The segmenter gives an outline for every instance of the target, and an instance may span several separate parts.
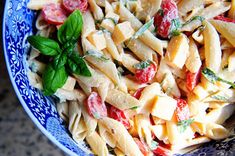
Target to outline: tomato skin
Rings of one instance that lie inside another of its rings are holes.
[[[201,69],[199,69],[199,71],[195,73],[191,73],[189,70],[186,74],[186,84],[188,91],[192,91],[198,84],[201,76]]]
[[[42,15],[45,20],[46,21],[50,24],[59,25],[63,24],[64,22],[67,18],[66,14],[67,14],[65,10],[62,8],[60,4],[51,3],[46,5],[45,5],[42,10]]]
[[[140,150],[144,156],[148,156],[149,152],[148,146],[143,142],[138,139],[139,138],[134,138],[135,143],[137,144]]]
[[[91,116],[97,119],[99,119],[103,117],[106,117],[107,115],[107,110],[106,106],[104,102],[102,102],[102,100],[98,93],[96,92],[92,92],[88,97],[85,102],[86,108],[87,106],[88,114]]]
[[[161,10],[156,13],[154,17],[154,25],[156,26],[157,30],[157,34],[164,38],[167,38],[169,35],[171,30],[171,26],[172,20],[178,18],[178,11],[177,6],[174,0],[163,0],[161,6]]]
[[[220,15],[213,18],[216,20],[221,20],[222,21],[235,23],[235,20],[227,17],[222,16],[224,15]]]
[[[132,96],[136,98],[137,99],[139,99],[141,96],[141,94],[145,87],[141,88],[140,88],[136,90],[136,91]]]
[[[114,119],[120,122],[124,125],[126,129],[129,129],[131,126],[129,120],[126,116],[124,112],[124,111],[121,110],[113,106],[111,106],[109,112],[109,116]]]
[[[85,12],[88,8],[88,1],[86,0],[63,0],[62,4],[65,9],[69,12],[71,13],[76,10],[78,9],[82,12]]]
[[[154,155],[157,156],[169,156],[170,155],[170,151],[167,149],[161,146],[159,146],[154,150],[153,151]]]
[[[156,73],[156,65],[153,63],[152,62],[149,66],[143,69],[136,69],[135,74],[136,79],[140,82],[143,83],[147,83],[153,79]]]
[[[176,113],[176,117],[178,121],[186,120],[190,118],[190,113],[188,105],[186,101],[182,99],[178,99],[177,102]]]

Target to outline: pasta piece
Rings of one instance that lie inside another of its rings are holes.
[[[139,58],[144,61],[147,60],[153,60],[152,56],[155,52],[151,49],[138,39],[134,39],[126,42],[125,43],[130,50]]]
[[[105,142],[99,135],[97,132],[95,132],[90,135],[86,137],[86,140],[89,145],[94,153],[95,154],[99,156],[108,156],[109,154],[108,149]]]
[[[109,13],[110,12],[114,12],[114,9],[113,9],[111,4],[106,0],[105,1],[105,14]]]
[[[40,31],[41,30],[42,32],[42,30],[46,31],[47,28],[48,30],[49,25],[48,24],[44,19],[42,15],[42,13],[40,13],[36,20],[35,24],[36,28],[36,29]]]
[[[86,38],[84,37],[86,37],[91,33],[95,31],[96,31],[95,24],[95,22],[92,15],[90,11],[89,10],[83,13],[83,24],[82,33],[82,37]]]
[[[189,45],[189,55],[187,59],[185,64],[187,69],[192,73],[194,73],[198,72],[202,64],[201,59],[200,61],[200,57],[197,46],[193,40],[191,39],[190,38]]]
[[[137,112],[139,113],[146,114],[144,113],[148,114],[150,113],[153,105],[154,100],[156,95],[161,95],[163,94],[161,90],[160,84],[155,82],[150,85],[145,87],[143,91],[142,90],[141,95],[139,99],[141,106],[141,107],[137,109]]]
[[[41,62],[36,60],[37,59],[31,59],[33,60],[29,60],[28,63],[32,71],[36,73],[42,74],[44,71],[46,66],[47,65]]]
[[[233,47],[233,46],[229,41],[225,40],[222,42],[221,43],[221,49],[223,50],[230,49],[230,51]]]
[[[57,108],[57,111],[60,116],[63,120],[63,122],[64,120],[67,124],[69,120],[69,114],[68,103],[66,102],[62,102],[64,103],[60,103],[56,104]]]
[[[89,86],[88,86],[81,81],[82,80],[77,79],[77,81],[79,85],[87,96],[91,94],[92,90],[93,89]]]
[[[107,47],[106,44],[106,39],[105,39],[103,31],[99,30],[99,31],[92,32],[87,38],[90,42],[92,44],[96,47],[97,50],[102,50],[106,48]]]
[[[76,83],[76,79],[70,76],[68,76],[67,80],[63,86],[62,85],[62,89],[70,91],[73,91]]]
[[[229,41],[235,48],[235,24],[231,22],[226,22],[218,20],[210,20],[210,22],[222,36],[226,38],[228,42]]]
[[[223,139],[229,136],[229,131],[227,129],[220,125],[213,123],[207,123],[206,126],[206,130],[205,135],[210,138],[214,140],[218,140]]]
[[[139,90],[137,89],[142,88],[146,86],[146,84],[141,84],[137,82],[135,81],[137,80],[130,78],[132,77],[125,77],[127,76],[123,77],[123,78],[128,89],[129,90]]]
[[[40,76],[36,73],[29,71],[27,73],[30,85],[31,85],[36,88],[42,90],[43,88],[42,84],[42,80]]]
[[[231,7],[228,13],[228,16],[233,19],[235,19],[235,0],[232,0],[231,3]]]
[[[200,29],[198,29],[192,34],[192,38],[196,41],[201,44],[204,44],[204,39],[202,33]]]
[[[106,102],[121,110],[129,109],[135,107],[139,107],[140,105],[140,104],[139,100],[138,100],[130,95],[130,94],[125,93],[116,89],[110,89],[108,92],[108,94],[106,98]]]
[[[163,48],[162,41],[155,37],[152,33],[147,30],[140,36],[139,35],[140,40],[157,52],[162,56],[163,54]],[[122,20],[126,20],[130,22],[132,27],[137,31],[142,25],[142,23],[127,9],[122,5],[120,3],[119,12],[121,21]]]
[[[134,65],[139,63],[140,62],[131,55],[131,54],[124,53],[120,56],[122,56],[122,62],[123,66],[133,73],[135,73],[135,72],[136,68],[135,70]]]
[[[96,4],[95,0],[88,0],[88,1],[90,8],[91,12],[93,13],[95,21],[96,20],[102,20],[104,17],[104,15],[101,8]]]
[[[223,50],[221,64],[221,68],[224,69],[227,67],[228,67],[228,63],[229,57],[232,53],[233,52],[232,49],[225,49],[227,50]],[[222,49],[222,44],[221,47]]]
[[[151,129],[154,134],[157,138],[158,139],[163,141],[164,140],[168,140],[167,132],[166,125],[164,124],[162,125],[155,125],[151,126]]]
[[[54,95],[58,97],[60,100],[60,102],[64,102],[68,100],[70,101],[75,100],[77,100],[78,96],[77,98],[77,94],[76,90],[71,91],[62,89],[63,88],[59,88],[59,90],[58,88]]]
[[[125,156],[125,155],[122,151],[117,148],[115,148],[114,151],[116,155],[117,156]]]
[[[76,101],[71,101],[69,104],[69,124],[68,128],[71,133],[74,140],[79,141],[83,140],[87,135],[87,128],[83,118],[81,114],[81,108],[80,104]]]
[[[150,126],[151,125],[150,120],[148,115],[141,114],[137,114],[136,116],[135,114],[134,120],[135,124],[138,134],[138,135],[140,138],[141,141],[142,139],[145,140],[148,146],[151,147],[152,139],[153,141],[152,136]]]
[[[173,67],[177,67],[181,69],[182,69],[185,63],[189,53],[189,48],[188,39],[186,35],[181,34],[181,35],[176,36],[172,37],[168,45],[166,55],[166,60],[169,65]]]
[[[235,70],[235,52],[234,52],[229,56],[228,61],[228,71],[230,72],[234,72]]]
[[[108,133],[110,132],[106,130],[108,129],[102,124],[100,124],[100,121],[98,125],[99,129],[99,134],[100,136],[110,147],[115,148],[117,144],[117,142],[115,138],[113,138],[112,134]]]
[[[177,6],[178,6],[178,10],[180,15],[182,16],[186,16],[187,14],[187,13],[200,6],[203,5],[204,1],[205,0],[196,0],[198,1],[192,0],[181,0]]]
[[[61,1],[59,0],[49,0],[51,1],[45,0],[39,0],[41,1],[37,0],[30,0],[28,4],[27,2],[27,7],[32,10],[39,10],[43,8],[43,6],[44,6],[50,3],[58,3]]]
[[[96,4],[100,6],[101,7],[105,7],[105,4],[106,0],[95,0]]]
[[[221,58],[222,54],[220,45],[220,41],[219,36],[215,29],[209,22],[205,21],[204,20],[204,25],[206,26],[204,31],[203,32],[204,39],[205,51],[205,59],[206,67],[210,69],[216,73],[218,72],[221,66]]]
[[[127,155],[143,156],[141,155],[143,155],[139,149],[139,148],[133,139],[124,126],[124,125],[117,121],[113,119],[106,117],[104,118],[102,118],[99,122],[104,125],[107,129],[108,132],[115,138],[116,138],[117,142],[117,147]]]
[[[116,46],[113,41],[111,37],[111,34],[108,32],[104,32],[104,36],[106,41],[107,47],[108,52],[111,54],[113,58],[119,61],[121,61],[121,57]]]

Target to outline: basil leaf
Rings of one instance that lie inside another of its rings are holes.
[[[28,41],[31,45],[32,46],[36,49],[40,51],[42,54],[50,56],[54,56],[58,54],[60,52],[60,48],[58,43],[55,41],[51,39],[39,36],[29,36],[27,39]]]
[[[73,52],[71,56],[68,58],[67,63],[68,66],[70,71],[78,75],[86,76],[88,77],[92,76],[86,63],[83,58],[78,55],[77,52]]]
[[[131,110],[135,110],[139,108],[139,106],[135,106],[130,108]]]
[[[46,68],[42,76],[43,87],[43,91],[45,95],[51,95],[56,92],[57,89],[62,87],[65,84],[68,77],[68,75],[66,71],[64,66],[58,69],[54,69],[52,65],[50,63]]]
[[[211,98],[217,100],[221,101],[225,101],[225,102],[229,100],[229,98],[221,95],[212,95]]]
[[[64,51],[63,53],[61,53],[58,55],[56,55],[53,61],[53,67],[56,69],[60,68],[66,64],[67,60],[67,55]]]
[[[228,84],[232,86],[232,88],[235,88],[235,84],[234,83],[223,79],[217,76],[216,75],[213,71],[208,68],[206,68],[202,70],[202,74],[204,75],[206,79],[212,83],[215,83],[216,81],[220,81]]]
[[[151,61],[149,60],[145,60],[147,61],[143,61],[139,63],[134,65],[133,67],[137,69],[144,69],[148,67],[149,65],[150,67]]]
[[[132,39],[136,39],[140,36],[147,30],[148,30],[151,25],[152,25],[154,21],[153,17],[152,19],[143,25],[131,38]]]
[[[172,19],[171,24],[171,29],[170,27],[171,32],[170,30],[172,36],[175,36],[180,35],[181,31],[180,33],[179,27],[180,29],[181,27],[182,26],[180,21],[177,17],[176,19]]]
[[[190,117],[190,119],[179,121],[177,124],[179,132],[182,133],[186,130],[189,125],[190,127],[190,123],[191,125],[194,121],[194,119],[191,119]]]
[[[155,150],[158,146],[159,145],[158,142],[154,141],[152,141],[151,144],[150,150]]]
[[[182,26],[184,26],[190,23],[195,20],[198,20],[202,22],[206,19],[205,18],[201,16],[195,16],[193,17],[189,20],[185,22]]]
[[[58,39],[62,44],[68,42],[73,42],[75,43],[79,37],[82,30],[83,22],[81,11],[77,10],[70,15],[64,23],[59,29],[57,35]]]
[[[92,56],[102,61],[108,61],[109,59],[110,58],[106,58],[105,55],[104,55],[101,53],[97,51],[93,50],[89,50],[85,53],[84,57],[88,56]]]

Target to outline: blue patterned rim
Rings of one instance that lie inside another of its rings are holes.
[[[29,49],[29,45],[26,39],[29,34],[30,36],[33,32],[33,25],[35,18],[36,14],[32,11],[27,8],[26,5],[29,0],[6,0],[4,12],[3,25],[3,45],[5,57],[6,62],[8,71],[12,84],[17,95],[23,107],[29,116],[41,131],[45,135],[55,144],[61,149],[65,152],[70,155],[92,155],[84,142],[77,143],[71,138],[69,133],[62,120],[59,116],[54,105],[53,101],[49,98],[42,95],[41,92],[29,85],[27,74],[28,67],[26,63],[26,59],[27,53]],[[210,156],[217,155],[235,155],[235,135],[234,135],[224,140],[215,142],[214,141],[204,145],[198,149],[186,155],[194,156],[199,155],[206,155]]]

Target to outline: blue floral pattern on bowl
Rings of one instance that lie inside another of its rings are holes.
[[[14,88],[17,95],[21,103],[25,110],[33,121],[44,134],[53,142],[63,150],[70,155],[92,155],[89,149],[84,142],[76,143],[71,137],[62,120],[59,116],[56,110],[55,106],[53,102],[50,98],[43,96],[41,92],[29,85],[27,74],[28,67],[26,63],[26,59],[27,53],[29,49],[29,45],[26,38],[33,33],[34,21],[35,21],[36,13],[30,10],[26,7],[29,0],[6,0],[5,10],[4,14],[3,25],[3,41],[4,45],[5,57],[9,74]],[[200,148],[186,155],[235,155],[235,136],[232,136],[220,142],[213,142],[204,145]]]

